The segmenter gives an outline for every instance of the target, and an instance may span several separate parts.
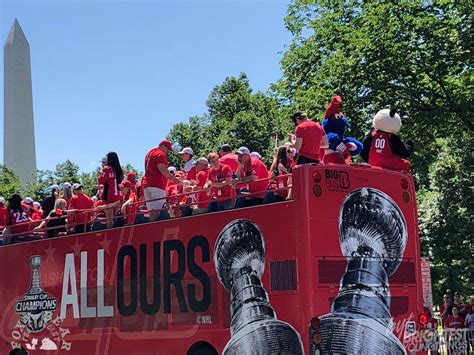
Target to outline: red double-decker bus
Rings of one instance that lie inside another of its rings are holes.
[[[14,348],[23,347],[28,353],[115,354],[260,354],[377,353],[404,354],[414,350],[419,317],[423,312],[420,257],[414,184],[410,175],[361,165],[330,165],[312,164],[297,166],[293,171],[293,200],[259,206],[171,219],[0,247],[1,354],[6,354]]]

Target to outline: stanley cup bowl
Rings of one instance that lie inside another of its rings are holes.
[[[41,262],[41,256],[37,255],[33,256],[31,256],[30,261],[30,265],[33,270],[38,270],[40,268]]]
[[[370,188],[363,188],[354,191],[345,198],[339,212],[339,235],[342,254],[348,258],[357,257],[369,257],[382,259],[388,276],[392,275],[400,264],[407,242],[407,230],[405,218],[396,203],[386,194],[378,190]]]
[[[225,226],[219,235],[214,250],[214,262],[219,279],[222,284],[227,290],[231,290],[234,281],[234,276],[244,268],[248,268],[260,278],[264,272],[265,260],[265,247],[261,232],[257,225],[249,220],[241,219],[230,222]]]

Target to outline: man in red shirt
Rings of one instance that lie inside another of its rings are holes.
[[[73,195],[70,202],[70,209],[75,211],[72,211],[72,217],[74,220],[74,233],[81,233],[85,232],[89,229],[88,222],[90,221],[91,211],[82,211],[85,210],[91,210],[94,206],[92,199],[82,191],[83,186],[79,183],[75,183],[73,186]]]
[[[241,196],[236,201],[235,208],[246,207],[258,205],[263,202],[263,198],[267,190],[269,181],[268,180],[258,181],[254,181],[268,178],[269,176],[267,169],[263,162],[254,158],[250,157],[250,150],[246,147],[240,147],[236,153],[238,155],[239,167],[236,174],[237,178],[234,184],[242,184],[247,185],[248,197]]]
[[[174,181],[177,185],[181,185],[183,183],[168,171],[168,167],[167,152],[173,150],[171,143],[167,139],[161,141],[158,147],[154,148],[148,152],[145,158],[145,173],[142,180],[142,186],[147,207],[150,217],[149,216],[150,221],[154,221],[158,220],[160,212],[165,202],[166,192],[166,188],[169,180]]]
[[[121,211],[122,215],[125,216],[126,223],[130,225],[135,223],[135,219],[136,213],[138,208],[138,204],[136,202],[138,201],[136,196],[132,189],[132,184],[129,180],[124,180],[119,186],[121,193],[122,202]]]
[[[296,126],[295,130],[295,134],[290,134],[291,142],[298,152],[298,155],[296,160],[296,164],[318,163],[320,161],[320,157],[319,153],[321,148],[328,148],[329,144],[325,133],[322,127],[316,122],[310,120],[307,115],[301,112],[297,112],[291,116]]]
[[[211,167],[208,173],[208,181],[205,188],[211,188],[211,196],[217,200],[210,203],[208,210],[208,212],[212,212],[226,210],[232,208],[232,198],[233,194],[232,183],[232,169],[227,165],[221,163],[218,154],[214,153],[209,153],[208,158]]]
[[[237,172],[239,163],[238,162],[238,158],[237,154],[232,153],[232,149],[230,145],[226,144],[224,144],[219,150],[220,159],[220,163],[227,165],[231,168],[234,173],[236,173]]]

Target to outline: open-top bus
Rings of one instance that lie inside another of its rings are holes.
[[[115,354],[276,354],[361,353],[400,354],[413,352],[423,306],[416,201],[413,181],[410,175],[363,165],[333,165],[312,164],[297,166],[293,171],[293,199],[276,203],[127,226],[0,247],[0,305],[1,309],[0,354],[6,354],[13,348],[23,347],[28,353]]]

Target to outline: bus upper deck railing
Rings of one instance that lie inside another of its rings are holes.
[[[107,209],[120,209],[122,206],[112,207],[106,205],[98,206],[91,209],[80,209],[64,210],[67,215],[56,217],[52,217],[44,219],[18,223],[9,227],[13,230],[21,229],[21,232],[12,232],[8,234],[8,241],[0,234],[0,245],[22,242],[45,239],[48,235],[48,231],[55,231],[60,230],[57,236],[76,234],[74,228],[81,225],[91,226],[91,228],[86,228],[86,231],[98,231],[106,229],[107,220],[111,219],[115,222],[112,228],[128,225],[125,221],[130,217],[135,215],[133,224],[140,224],[148,222],[148,217],[150,213],[159,213],[158,221],[172,218],[176,218],[190,216],[190,214],[180,216],[171,212],[175,211],[192,210],[195,206],[202,204],[219,203],[229,201],[234,201],[238,198],[249,198],[257,196],[263,193],[271,193],[286,192],[291,188],[291,184],[283,187],[270,188],[272,184],[269,184],[268,188],[264,190],[253,192],[246,192],[239,194],[235,193],[235,189],[234,185],[229,185],[232,189],[232,195],[227,197],[214,198],[203,201],[192,201],[193,196],[204,192],[208,193],[210,191],[203,189],[190,191],[164,197],[148,200],[142,200],[130,203],[128,208],[130,212],[125,214],[116,214],[107,218],[104,212]],[[241,185],[248,185],[259,182],[266,181],[275,181],[278,179],[290,177],[293,174],[286,174],[275,177],[271,177],[255,180]],[[146,202],[165,200],[164,204],[161,209],[151,210],[146,209]],[[57,220],[64,220],[64,224],[47,227],[48,223]],[[86,221],[77,222],[75,220],[77,216],[86,217]],[[47,226],[39,229],[35,227],[39,225],[44,221]],[[186,197],[187,202],[179,202]],[[174,202],[169,202],[171,198]]]

